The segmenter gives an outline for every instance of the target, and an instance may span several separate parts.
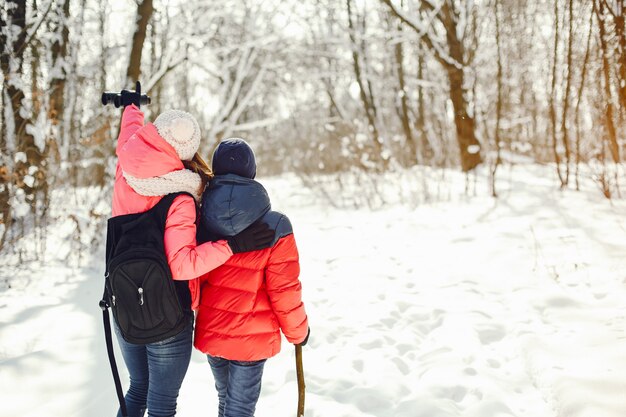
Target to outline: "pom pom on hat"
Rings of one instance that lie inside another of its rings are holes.
[[[174,148],[181,160],[191,160],[198,149],[200,144],[200,130],[199,125],[195,118],[190,114],[186,112],[178,110],[167,110],[159,115],[153,123],[157,130],[160,136]]]

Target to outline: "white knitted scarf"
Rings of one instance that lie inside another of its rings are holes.
[[[180,192],[188,192],[193,195],[195,200],[199,201],[201,197],[201,192],[200,188],[202,182],[199,174],[187,169],[173,171],[161,176],[148,178],[136,178],[124,172],[123,175],[126,181],[133,190],[139,194],[145,196],[163,196],[171,193]]]

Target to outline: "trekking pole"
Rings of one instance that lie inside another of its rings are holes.
[[[295,346],[296,360],[297,381],[298,385],[298,402],[297,417],[304,417],[305,388],[304,373],[303,369],[302,354],[302,346],[297,345]]]

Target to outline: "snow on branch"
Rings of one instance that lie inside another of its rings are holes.
[[[55,0],[50,0],[44,13],[42,13],[38,20],[29,28],[26,35],[27,37],[25,41],[21,46],[16,53],[16,55],[20,55],[22,51],[24,51],[26,47],[30,45],[36,34],[49,13]]]
[[[217,95],[220,106],[217,114],[214,116],[212,126],[207,136],[214,137],[221,132],[227,131],[231,131],[233,126],[252,101],[267,70],[265,63],[258,64],[259,48],[255,47],[244,47],[238,55],[227,63],[220,66],[222,69],[222,74],[217,77],[222,81],[219,92]],[[244,86],[248,87],[244,91]]]
[[[223,97],[229,96],[221,111],[217,120],[220,123],[226,120],[231,112],[232,113],[234,107],[240,95],[244,80],[247,76],[252,63],[255,61],[258,54],[258,50],[251,48],[246,48],[239,59],[234,81],[232,87]]]
[[[463,65],[455,60],[446,52],[444,47],[437,41],[433,41],[434,38],[429,33],[435,20],[439,17],[443,3],[437,6],[428,1],[422,2],[430,11],[425,22],[418,21],[405,14],[405,12],[395,5],[392,0],[380,0],[389,7],[393,14],[403,22],[413,29],[417,34],[418,40],[422,41],[434,54],[435,58],[446,68],[454,67],[458,69],[463,68]]]
[[[273,126],[280,122],[279,118],[272,117],[250,122],[235,125],[229,130],[238,132],[243,131],[249,131],[264,127]]]
[[[243,98],[239,102],[233,112],[229,116],[227,121],[229,126],[235,124],[243,112],[248,106],[255,94],[258,87],[263,79],[266,72],[266,68],[263,64],[260,69],[257,73],[250,87]]]
[[[145,85],[144,89],[147,93],[158,84],[162,80],[165,75],[174,69],[179,65],[187,60],[188,56],[186,47],[182,49],[186,52],[176,59],[172,58],[171,53],[168,58],[152,76]]]

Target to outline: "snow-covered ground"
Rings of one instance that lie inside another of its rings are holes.
[[[276,209],[286,212],[294,225],[301,256],[304,297],[313,333],[304,353],[307,393],[305,414],[310,417],[507,417],[624,417],[626,411],[626,201],[606,201],[590,183],[583,192],[559,191],[552,174],[545,168],[519,166],[512,173],[502,170],[499,199],[488,198],[484,178],[479,178],[477,196],[468,198],[462,195],[463,177],[447,174],[448,199],[412,207],[396,204],[377,210],[333,208],[289,177],[264,180]],[[74,267],[76,259],[62,263],[51,258],[44,266],[1,269],[0,280],[11,277],[12,287],[0,292],[0,384],[2,417],[102,417],[115,415],[116,400],[103,340],[101,313],[97,305],[102,289],[102,252],[96,250],[91,261],[85,254],[82,267]],[[285,343],[283,351],[266,365],[257,417],[293,416],[296,412],[297,392],[293,348]],[[209,367],[201,353],[195,352],[179,399],[179,416],[216,415],[217,403]],[[49,248],[64,255],[70,243],[52,241]]]

